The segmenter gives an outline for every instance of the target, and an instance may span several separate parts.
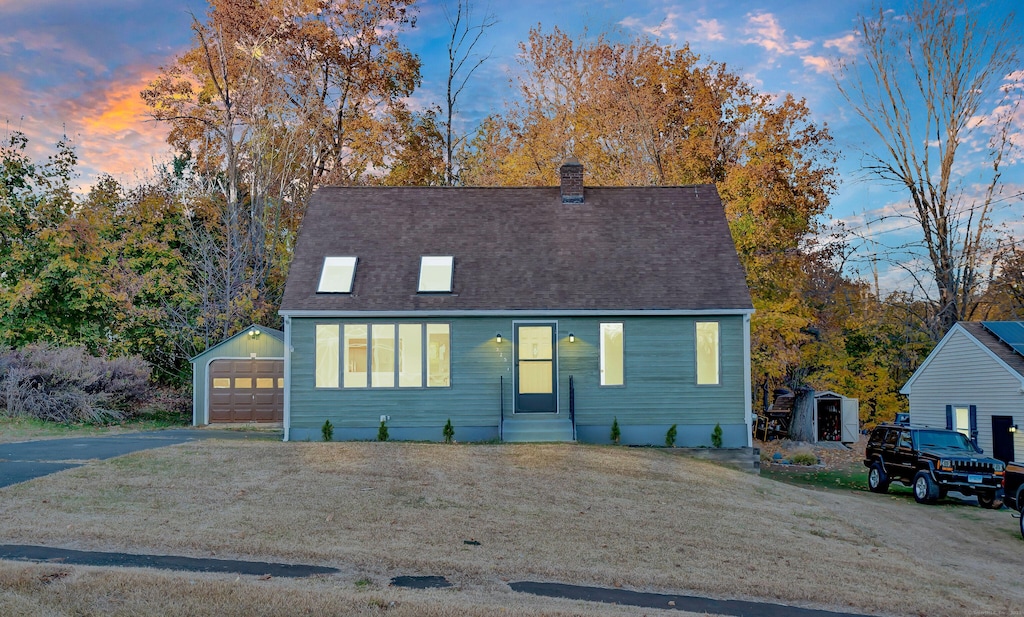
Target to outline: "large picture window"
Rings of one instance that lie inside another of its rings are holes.
[[[600,386],[619,386],[624,385],[624,328],[623,323],[600,323]]]
[[[393,388],[446,387],[450,386],[450,324],[316,324],[315,383],[317,388]]]
[[[720,334],[718,322],[696,322],[696,361],[697,385],[718,385],[720,381]]]

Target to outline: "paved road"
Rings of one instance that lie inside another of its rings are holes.
[[[338,569],[332,567],[298,564],[291,564],[174,556],[87,551],[27,545],[0,545],[0,559],[99,566],[153,568],[180,571],[225,573],[294,578],[339,573]]]
[[[0,488],[82,465],[87,461],[107,459],[138,451],[210,438],[229,439],[281,439],[275,433],[198,429],[171,429],[166,430],[96,437],[69,438],[0,444]]]

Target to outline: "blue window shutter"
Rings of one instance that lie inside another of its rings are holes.
[[[953,430],[953,409],[952,405],[946,405],[946,430]]]
[[[975,405],[969,405],[969,427],[971,436],[971,440],[977,448],[978,442],[978,432],[977,409]]]

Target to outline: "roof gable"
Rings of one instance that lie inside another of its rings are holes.
[[[1024,389],[1024,358],[1015,352],[997,337],[983,327],[982,322],[957,322],[946,334],[900,390],[900,394],[909,395],[913,384],[917,379],[927,368],[931,362],[942,350],[955,333],[961,332],[972,342],[987,353],[995,361],[1012,375],[1021,381]]]
[[[751,299],[717,191],[713,185],[671,187],[587,188],[585,204],[562,204],[559,188],[324,187],[312,197],[299,235],[282,302],[282,314],[304,311],[348,312],[353,311],[642,310],[752,310]],[[351,294],[344,296],[315,293],[324,256],[355,255],[359,262]],[[451,294],[417,294],[421,256],[448,255],[455,257]]]
[[[265,335],[269,336],[282,342],[284,341],[284,334],[282,331],[257,324],[250,324],[233,335],[228,337],[197,354],[188,361],[195,363],[203,357],[211,354],[216,350],[243,336],[247,336],[251,330],[257,330],[260,336]]]

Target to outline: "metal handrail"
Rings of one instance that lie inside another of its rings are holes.
[[[572,435],[573,441],[576,441],[575,406],[575,399],[574,378],[571,374],[569,377],[569,414],[572,430]]]
[[[504,413],[503,374],[499,378],[499,397],[500,407],[499,430],[499,441],[504,441],[503,435]]]

